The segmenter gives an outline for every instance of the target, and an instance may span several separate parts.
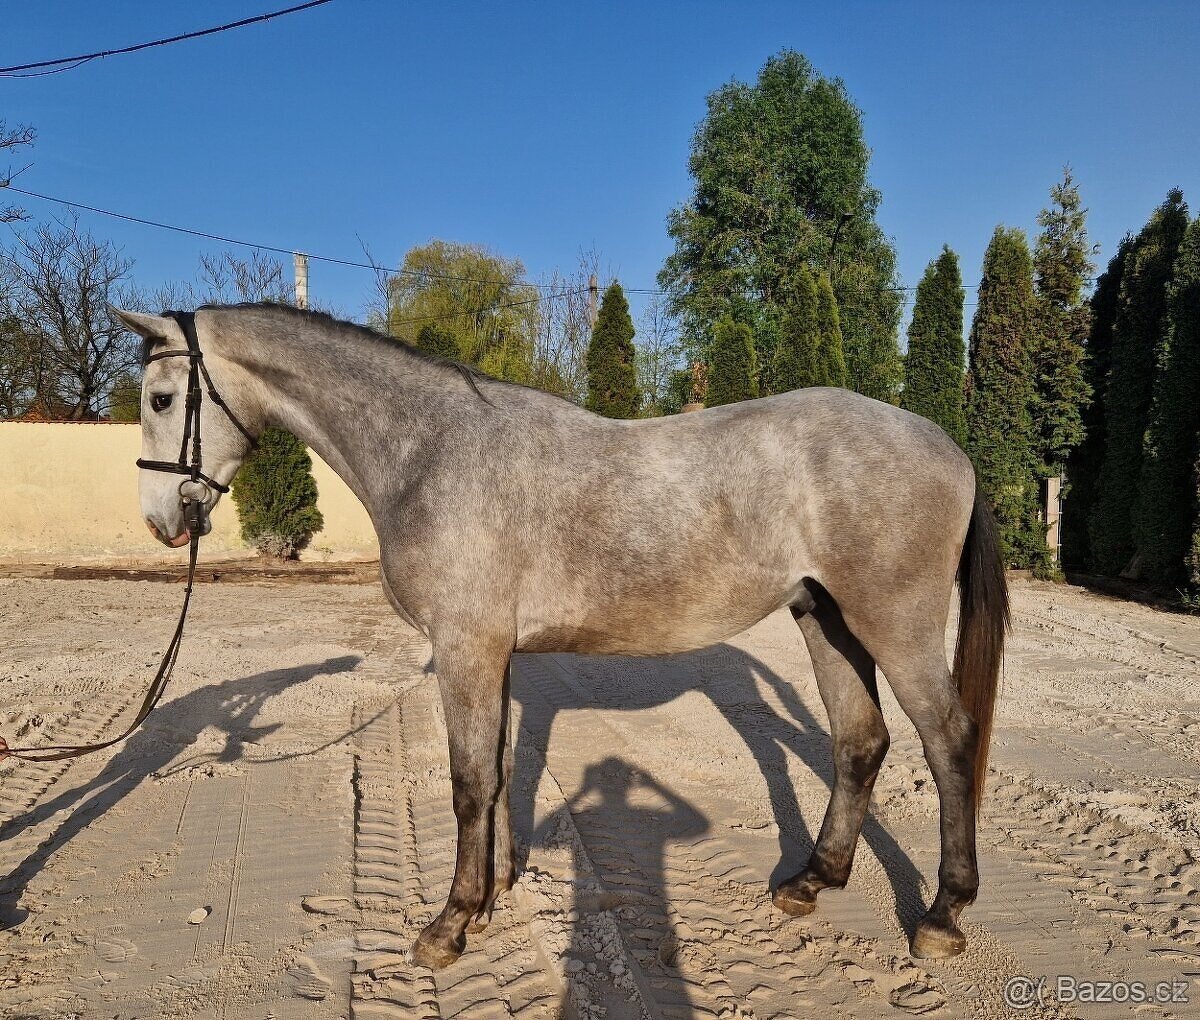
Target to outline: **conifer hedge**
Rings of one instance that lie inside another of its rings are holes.
[[[1126,572],[1138,573],[1133,520],[1141,477],[1145,434],[1150,414],[1159,341],[1166,329],[1167,289],[1175,259],[1187,225],[1187,209],[1180,190],[1171,191],[1132,244],[1125,266],[1113,333],[1110,368],[1105,391],[1106,447],[1098,481],[1098,493],[1088,526],[1092,559],[1101,572],[1114,575]]]
[[[941,255],[928,266],[917,288],[914,310],[908,333],[908,350],[905,362],[905,379],[901,402],[902,407],[935,422],[961,446],[966,447],[966,423],[964,397],[965,353],[963,339],[964,292],[957,254],[945,245]]]

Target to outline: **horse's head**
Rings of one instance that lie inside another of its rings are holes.
[[[191,345],[181,320],[172,315],[162,316],[112,309],[113,315],[143,338],[143,376],[140,411],[142,434],[139,486],[142,515],[155,538],[174,549],[186,545],[192,533],[205,534],[210,528],[209,515],[252,447],[253,439],[263,426],[244,385],[244,373],[218,355],[203,336],[203,316],[197,317]],[[195,415],[189,408],[189,385],[200,391],[199,425],[201,437],[198,481],[193,478]],[[227,405],[228,411],[211,398],[210,383]]]

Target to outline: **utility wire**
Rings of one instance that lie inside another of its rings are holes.
[[[232,245],[284,255],[290,255],[302,250],[243,240],[119,212],[28,190],[0,182],[0,190],[7,190],[24,196],[142,225],[175,232]],[[547,297],[566,296],[580,291],[564,291],[554,285],[525,280],[518,281],[470,277],[436,272],[431,270],[391,269],[375,263],[360,262],[315,254],[305,253],[310,260],[328,264],[368,270],[373,272],[455,282],[502,286],[516,285],[550,292]],[[623,287],[625,293],[665,297],[666,291],[650,288]],[[885,292],[897,292],[906,296],[917,291],[917,286],[900,285],[881,288]],[[962,284],[963,290],[979,290],[979,284]],[[517,304],[532,303],[534,298]],[[967,303],[965,307],[975,307],[974,303]]]
[[[95,59],[129,53],[211,35],[267,21],[328,3],[332,0],[311,0],[305,3],[209,28],[113,49],[4,67],[0,67],[0,77],[31,77],[71,70]],[[20,72],[36,72],[30,74]]]
[[[475,309],[467,309],[448,313],[389,320],[389,326],[410,324],[422,322],[440,321],[467,316],[472,318],[481,315],[501,310],[537,303],[543,300],[551,300],[588,292],[588,288],[584,287],[560,292],[550,295],[539,295],[538,297],[491,305]]]
[[[9,185],[4,189],[26,196],[126,221],[219,242],[279,254],[290,255],[303,250],[286,248],[238,239],[123,213],[39,193]],[[507,280],[476,278],[428,271],[399,268],[394,270],[375,264],[305,253],[310,260],[323,263],[369,270],[377,274],[386,273],[455,282],[501,285],[512,285],[515,281]],[[560,289],[553,285],[535,283],[531,281],[516,281],[519,285],[555,292]]]

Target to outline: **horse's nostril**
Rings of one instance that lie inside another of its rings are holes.
[[[161,539],[161,534],[158,528],[150,521],[146,520],[146,524],[149,530],[156,539]]]

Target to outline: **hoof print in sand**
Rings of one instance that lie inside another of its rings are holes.
[[[314,1001],[322,1001],[327,997],[332,988],[331,984],[320,971],[312,960],[306,957],[300,957],[287,972],[295,994],[303,998]]]
[[[328,915],[340,915],[352,909],[352,903],[347,897],[333,896],[313,895],[304,897],[301,902],[302,908],[306,913]]]
[[[892,991],[889,996],[889,1000],[892,1006],[911,1013],[922,1014],[939,1008],[945,1004],[946,999],[941,993],[918,982],[911,982]]]
[[[95,949],[96,955],[102,960],[109,963],[118,963],[127,961],[137,956],[138,952],[137,946],[131,941],[126,938],[116,935],[105,935],[97,938]]]

